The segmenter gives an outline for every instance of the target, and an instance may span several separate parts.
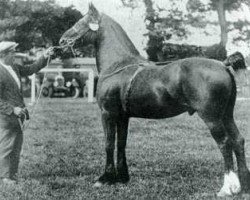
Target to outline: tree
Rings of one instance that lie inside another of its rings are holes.
[[[168,0],[171,9],[159,8],[154,0],[121,0],[125,6],[135,9],[139,4],[139,2],[143,3],[146,9],[145,15],[146,27],[148,31],[147,35],[149,39],[146,48],[150,60],[157,61],[165,59],[163,50],[166,49],[166,41],[174,37],[182,39],[186,38],[190,33],[188,30],[191,26],[194,27],[206,30],[206,26],[219,25],[221,30],[221,35],[220,44],[213,45],[210,49],[215,46],[219,47],[219,51],[215,54],[221,55],[217,59],[223,60],[226,56],[226,46],[228,38],[228,31],[237,29],[240,31],[240,35],[234,39],[237,41],[250,39],[250,32],[245,26],[250,24],[245,21],[239,21],[232,23],[227,22],[225,13],[234,10],[240,9],[242,5],[250,6],[250,2],[247,0],[211,0],[206,4],[201,0],[188,0],[186,6],[187,10],[185,11],[179,9],[176,5],[182,1],[178,0]],[[212,11],[218,13],[218,21],[209,21],[208,15],[209,17]],[[208,51],[210,55],[216,51]],[[208,57],[216,57],[216,55],[212,55]],[[186,49],[193,48],[191,46]],[[168,14],[163,15],[164,12]]]
[[[188,34],[188,30],[185,27],[185,23],[186,19],[182,11],[178,7],[175,0],[169,0],[169,4],[172,9],[168,9],[162,8],[155,6],[155,0],[121,0],[124,6],[130,7],[134,9],[139,6],[139,2],[143,4],[145,8],[145,20],[147,32],[145,35],[148,39],[146,50],[147,54],[148,54],[149,60],[155,61],[159,61],[159,58],[164,56],[162,50],[164,45],[164,41],[166,41],[174,37],[182,38],[186,38]],[[160,14],[165,12],[169,14],[163,16]]]
[[[82,17],[81,13],[71,7],[63,8],[55,4],[54,1],[47,1],[43,2],[37,1],[31,1],[30,6],[34,9],[25,15],[29,18],[25,22],[20,25],[16,27],[16,32],[15,39],[20,45],[21,50],[29,49],[33,46],[45,46],[48,44],[53,45],[57,45],[60,38],[64,31],[65,31],[69,28],[77,21]]]
[[[61,35],[82,17],[82,14],[71,6],[65,8],[60,6],[56,4],[54,0],[47,0],[43,1],[35,0],[0,0],[0,40],[11,40],[15,41],[20,44],[18,47],[20,51],[27,51],[34,47],[45,47],[49,45],[57,46]],[[76,47],[77,56],[94,56],[93,47],[89,46],[90,47],[81,48],[81,45],[79,41]],[[73,57],[75,56],[71,53],[73,52],[63,53],[62,58]]]
[[[21,2],[17,1],[2,0],[1,2],[0,0],[0,40],[13,39],[13,38],[15,35],[15,28],[22,24],[23,23],[28,19],[23,13],[25,13],[25,8],[26,8]],[[18,6],[18,10],[17,8]]]
[[[211,0],[206,4],[204,3],[200,0],[188,0],[187,4],[187,8],[190,14],[189,14],[190,19],[192,18],[196,18],[196,21],[200,21],[196,25],[200,26],[201,28],[205,28],[205,26],[215,24],[213,25],[217,25],[219,24],[221,32],[220,37],[221,44],[226,47],[228,40],[228,32],[232,31],[233,30],[237,30],[239,31],[239,35],[234,38],[234,42],[241,40],[245,41],[249,39],[250,37],[250,31],[249,27],[250,23],[249,21],[243,21],[239,19],[235,22],[231,22],[226,19],[226,15],[227,11],[229,13],[233,11],[240,11],[241,8],[242,10],[242,6],[246,6],[250,7],[250,3],[249,0]],[[206,16],[207,16],[212,12],[216,12],[218,16],[218,24],[217,22],[209,21]],[[191,15],[191,13],[196,13],[195,17]]]

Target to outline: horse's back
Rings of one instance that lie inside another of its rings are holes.
[[[206,117],[211,119],[220,118],[228,107],[229,102],[234,106],[235,101],[234,97],[236,92],[234,86],[235,82],[233,77],[229,70],[226,68],[222,62],[210,59],[202,58],[188,58],[180,61],[180,77],[179,77],[184,103],[196,111],[201,115],[206,115]]]

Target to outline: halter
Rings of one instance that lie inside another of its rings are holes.
[[[86,34],[90,29],[89,29],[81,36],[77,36],[76,38],[72,39],[67,39],[66,42],[67,44],[63,46],[64,48],[64,46],[69,47],[69,46],[73,47],[76,41],[77,40]],[[79,24],[75,24],[71,29],[75,32],[74,33],[78,34],[79,30],[75,27]]]
[[[47,75],[45,72],[44,75],[41,86],[37,99],[35,101],[34,105],[33,105],[31,110],[30,112],[30,116],[33,115],[34,112],[41,97],[42,92],[46,78],[46,74]],[[29,126],[31,119],[31,118],[27,121],[26,119],[26,115],[23,122],[22,123],[19,117],[18,120],[21,127],[22,131],[25,131]],[[49,63],[51,59],[51,56],[49,56],[47,62],[46,66],[44,67],[48,67]],[[26,121],[28,122],[25,125],[25,121]]]

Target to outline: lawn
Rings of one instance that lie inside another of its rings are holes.
[[[105,199],[109,200],[128,199],[200,199],[217,199],[216,194],[223,183],[223,162],[222,157],[216,145],[204,123],[195,115],[191,117],[187,114],[183,114],[174,118],[159,120],[132,119],[130,125],[127,149],[127,158],[131,179],[127,185],[120,184],[94,189],[93,184],[104,169],[105,158],[104,149],[104,136],[101,125],[100,112],[96,103],[88,103],[83,99],[74,100],[62,99],[42,99],[36,107],[32,115],[32,119],[24,133],[25,137],[19,172],[20,182],[15,188],[2,188],[0,192],[0,199],[13,200],[58,200]],[[250,101],[238,101],[236,106],[235,115],[236,121],[240,131],[246,140],[246,153],[248,165],[250,168]],[[250,199],[250,196],[237,196],[229,199]]]

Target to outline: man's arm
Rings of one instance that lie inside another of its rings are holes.
[[[21,76],[28,76],[34,74],[32,73],[36,73],[46,66],[50,60],[49,61],[50,56],[52,56],[54,52],[53,53],[53,49],[52,47],[48,49],[47,49],[44,54],[45,55],[43,55],[35,62],[33,64],[22,66],[19,67],[19,71]]]
[[[19,66],[19,71],[21,76],[28,76],[39,71],[47,65],[48,60],[49,59],[43,56],[41,56],[37,61],[29,65]]]

